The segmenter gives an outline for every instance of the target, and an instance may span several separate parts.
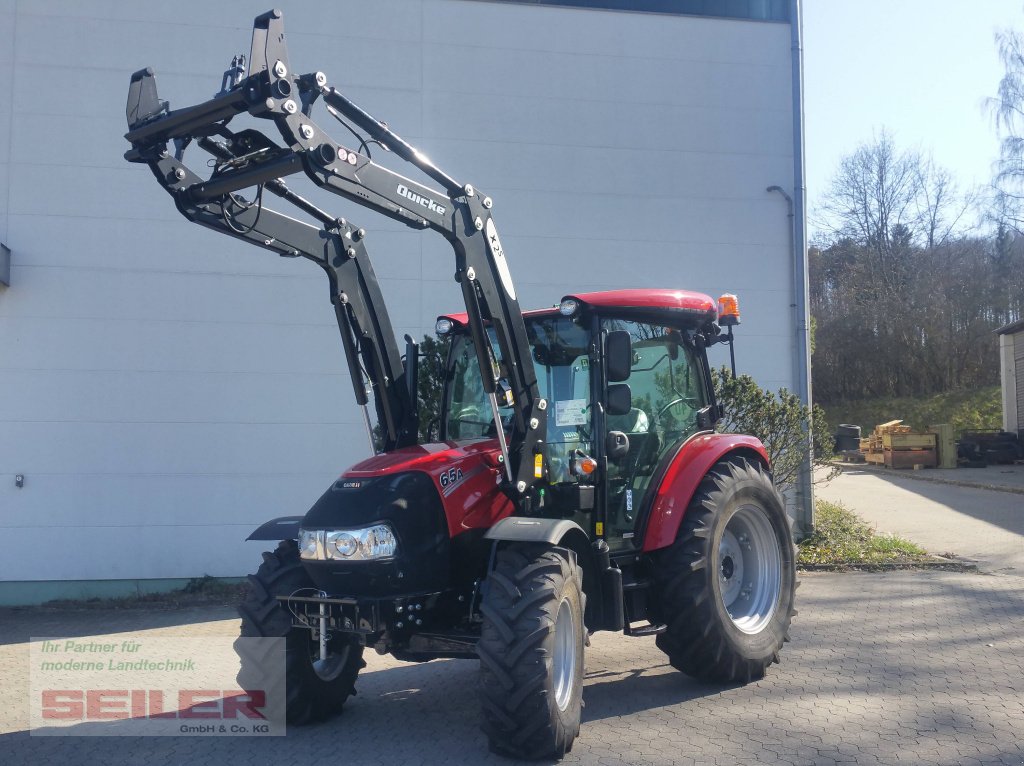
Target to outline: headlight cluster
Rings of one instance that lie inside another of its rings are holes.
[[[381,524],[367,528],[350,530],[300,530],[299,540],[300,558],[310,560],[365,561],[393,558],[397,549],[397,540],[389,525]]]

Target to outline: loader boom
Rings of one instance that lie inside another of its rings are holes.
[[[287,256],[309,258],[326,270],[331,283],[331,294],[358,403],[367,404],[363,373],[369,378],[387,450],[415,443],[417,428],[413,353],[403,366],[379,288],[363,244],[365,232],[343,219],[334,217],[290,191],[281,178],[302,172],[317,185],[416,229],[433,229],[450,241],[456,256],[455,280],[460,283],[485,391],[490,395],[507,472],[504,487],[522,514],[531,512],[534,485],[543,478],[539,456],[546,442],[546,402],[540,397],[524,320],[491,212],[492,201],[467,184],[457,182],[389,128],[330,86],[322,73],[295,75],[290,71],[281,12],[274,10],[255,18],[248,74],[240,79],[225,72],[223,91],[204,103],[173,111],[158,97],[153,71],[143,69],[132,76],[127,105],[129,161],[146,163],[189,220]],[[333,140],[310,116],[318,98],[361,139],[355,150]],[[375,142],[411,164],[443,188],[435,189],[371,161],[369,146]],[[205,180],[183,165],[184,151],[193,140],[218,159],[212,175]],[[501,372],[505,372],[515,402],[508,446],[494,397]],[[244,113],[274,122],[284,145],[253,129],[233,133],[227,126],[232,118]],[[295,206],[321,224],[317,227],[275,212],[262,203],[264,189]],[[500,368],[488,341],[487,327],[493,331],[501,356]],[[250,203],[237,195],[238,191],[257,186],[257,198]]]

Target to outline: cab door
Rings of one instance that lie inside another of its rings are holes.
[[[637,517],[656,474],[660,463],[677,450],[681,443],[699,430],[698,412],[708,405],[704,371],[698,358],[679,330],[630,320],[605,318],[601,320],[602,335],[618,331],[628,332],[631,343],[631,363],[627,383],[630,389],[630,404],[628,411],[606,415],[602,437],[606,446],[607,468],[603,477],[606,503],[605,537],[612,551],[631,549],[634,545]],[[605,380],[605,391],[612,385]]]

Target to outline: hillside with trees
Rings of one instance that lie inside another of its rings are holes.
[[[995,329],[1024,316],[1024,64],[1024,38],[1013,32],[1001,34],[998,40],[1006,72],[990,105],[1002,135],[1002,150],[990,189],[961,191],[953,177],[920,151],[900,149],[886,132],[859,147],[843,159],[817,209],[817,230],[809,250],[810,301],[815,325],[813,372],[815,399],[830,413],[872,410],[852,403],[910,398],[940,401],[952,392],[961,392],[958,402],[977,392],[987,403],[999,381],[998,350]],[[991,413],[965,416],[972,425],[997,425],[999,420]]]

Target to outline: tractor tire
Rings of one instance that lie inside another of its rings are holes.
[[[246,599],[237,609],[242,619],[240,639],[256,637],[281,637],[285,639],[285,685],[286,719],[289,724],[302,725],[322,721],[339,713],[348,697],[355,694],[354,684],[358,673],[366,664],[362,657],[363,647],[335,634],[327,645],[332,649],[325,661],[319,660],[319,646],[310,630],[293,626],[292,615],[275,597],[304,591],[308,594],[317,591],[302,566],[295,540],[284,540],[275,551],[263,553],[263,562],[255,574],[249,576],[250,589]],[[251,642],[240,640],[235,645],[241,661],[238,682],[243,689],[267,689],[279,675],[266,665],[274,658],[253,656]]]
[[[569,752],[580,731],[585,637],[582,572],[572,551],[535,544],[508,544],[497,551],[494,567],[487,578],[481,608],[483,623],[477,650],[480,659],[479,694],[482,706],[482,726],[493,752],[521,759],[559,758]]]
[[[767,471],[760,465],[739,457],[717,463],[703,479],[692,499],[674,544],[655,555],[655,611],[667,628],[656,640],[674,668],[699,680],[722,683],[745,683],[763,678],[768,665],[779,661],[779,652],[787,637],[794,611],[795,577],[795,548],[784,504]]]

